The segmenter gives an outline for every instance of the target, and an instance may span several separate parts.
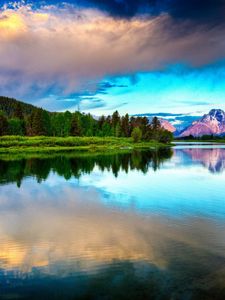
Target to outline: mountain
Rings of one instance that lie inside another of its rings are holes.
[[[204,115],[202,118],[197,121],[193,122],[191,126],[187,127],[179,136],[179,137],[183,137],[193,135],[191,136],[197,137],[205,135],[220,135],[225,133],[225,113],[223,110],[219,109],[212,109],[209,113]]]
[[[168,121],[164,119],[160,118],[160,122],[162,127],[167,130],[173,133],[176,131],[176,128]]]

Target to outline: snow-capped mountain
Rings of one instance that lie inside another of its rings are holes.
[[[176,131],[176,128],[168,121],[164,119],[161,118],[159,119],[162,127],[167,130],[173,133]]]
[[[213,109],[207,114],[206,114],[200,119],[192,123],[192,125],[186,128],[180,135],[180,137],[183,137],[191,135],[196,137],[204,135],[220,135],[225,133],[225,113],[223,110],[219,109]]]

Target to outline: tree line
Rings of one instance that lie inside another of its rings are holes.
[[[173,134],[161,127],[160,120],[155,116],[150,123],[147,117],[131,117],[127,114],[121,117],[117,110],[110,116],[101,116],[100,118],[96,119],[90,114],[81,113],[77,111],[73,113],[68,111],[64,112],[58,112],[52,113],[40,108],[31,107],[30,113],[24,113],[22,104],[20,102],[16,102],[9,115],[4,111],[0,111],[0,135],[43,136],[57,136],[61,137],[74,136],[97,136],[104,137],[108,136],[119,137],[133,137],[134,141],[137,142],[141,140],[155,140],[166,143],[171,141],[173,137]]]

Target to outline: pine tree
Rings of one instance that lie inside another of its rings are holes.
[[[64,114],[64,125],[63,136],[69,136],[70,134],[70,130],[71,126],[72,116],[71,112],[67,111]]]
[[[120,117],[118,111],[115,111],[112,116],[112,121],[113,135],[116,136],[117,136],[118,132],[118,130],[120,123]]]
[[[82,130],[82,135],[87,136],[92,136],[94,135],[94,131],[95,123],[96,122],[91,115],[92,114],[82,114],[80,117],[81,124]]]
[[[34,112],[33,116],[32,125],[32,135],[36,136],[45,135],[45,132],[42,120],[42,110],[40,109],[38,109]]]
[[[32,129],[33,113],[32,114],[25,118],[25,134],[29,136],[32,136],[33,134]]]
[[[151,124],[153,130],[159,130],[161,128],[161,124],[159,119],[157,117],[153,117]]]
[[[150,128],[151,136],[150,134],[151,138],[152,139],[158,141],[159,141],[160,137],[161,124],[159,119],[156,117],[155,116],[152,120]]]
[[[82,134],[82,129],[80,123],[79,117],[78,117],[77,113],[75,113],[72,118],[71,127],[71,128],[70,132],[71,136],[81,136]]]
[[[102,127],[102,136],[106,137],[107,136],[112,136],[112,130],[110,124],[107,122],[105,122]]]
[[[99,130],[102,130],[102,128],[105,122],[105,118],[104,115],[100,117],[98,121]]]
[[[129,116],[127,113],[126,115],[122,117],[121,122],[121,130],[122,136],[127,137],[129,137],[130,133],[129,124]]]
[[[41,110],[41,119],[43,132],[41,133],[44,135],[50,136],[52,132],[51,128],[51,124],[50,117],[48,112],[44,110]]]
[[[120,137],[121,135],[121,128],[120,123],[117,123],[115,130],[115,135],[116,137]]]
[[[7,135],[8,133],[8,122],[6,117],[1,113],[0,114],[0,136]]]
[[[18,102],[16,105],[15,110],[13,116],[15,118],[17,118],[21,120],[24,120],[23,112],[22,111],[22,107],[20,103]]]

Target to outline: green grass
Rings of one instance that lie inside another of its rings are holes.
[[[124,149],[113,149],[115,150],[107,151],[78,151],[80,150],[74,151],[63,151],[47,152],[49,151],[29,152],[24,152],[20,151],[18,152],[0,153],[0,159],[3,160],[8,161],[12,161],[24,159],[44,159],[55,158],[65,156],[68,158],[78,158],[91,157],[95,158],[101,156],[106,156],[118,154],[127,154],[132,152],[134,150]],[[145,149],[139,149],[136,151],[145,151]]]
[[[0,138],[0,153],[6,154],[7,153],[20,153],[18,152],[34,153],[43,152],[50,153],[54,152],[55,153],[65,151],[72,151],[76,150],[83,151],[107,151],[131,149],[150,148],[156,148],[168,146],[168,145],[158,143],[155,141],[135,143],[133,142],[132,138],[101,137],[52,137],[40,136],[34,137],[12,136],[4,136]]]

